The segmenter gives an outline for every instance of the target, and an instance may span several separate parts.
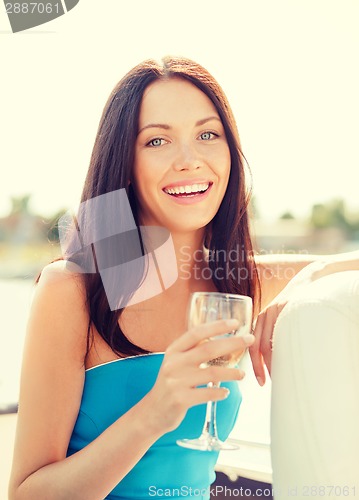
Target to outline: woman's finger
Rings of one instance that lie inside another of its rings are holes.
[[[184,375],[180,382],[181,384],[188,385],[188,384],[192,387],[196,387],[201,385],[205,385],[211,382],[218,383],[227,381],[240,380],[244,378],[245,374],[243,370],[236,368],[232,368],[213,366],[209,366],[204,368],[198,369],[192,369],[186,370]]]
[[[272,338],[273,330],[276,318],[275,308],[273,307],[268,308],[264,317],[264,321],[263,321],[261,338],[260,349],[264,362],[267,367],[269,374],[271,373],[272,344]]]
[[[228,388],[222,387],[206,387],[202,388],[196,388],[189,392],[187,396],[188,407],[197,406],[195,405],[204,404],[210,401],[219,401],[223,400],[227,398],[230,392]]]
[[[211,337],[228,333],[239,328],[239,322],[235,319],[227,319],[225,320],[218,320],[202,324],[190,329],[174,341],[167,350],[167,352],[184,352],[192,348],[201,342]]]
[[[259,314],[254,332],[255,341],[249,349],[249,351],[253,367],[254,373],[260,386],[264,385],[265,381],[265,373],[263,360],[260,348],[261,346],[261,339],[265,318],[265,312]]]
[[[254,336],[249,334],[242,336],[230,336],[213,340],[202,341],[194,348],[186,352],[186,364],[193,366],[198,366],[203,363],[219,358],[223,357],[225,362],[234,362],[242,356],[244,352],[254,341]],[[222,361],[218,359],[218,364]]]
[[[279,315],[285,306],[287,302],[280,302],[282,303],[277,303],[270,307],[267,312],[262,334],[261,343],[261,351],[266,365],[268,370],[269,374],[271,374],[271,368],[273,345],[273,335],[275,326]]]

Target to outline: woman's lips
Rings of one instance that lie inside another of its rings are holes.
[[[205,199],[208,195],[211,190],[213,183],[209,183],[209,184],[208,188],[204,191],[193,192],[189,193],[174,193],[170,194],[163,190],[164,193],[168,196],[175,202],[179,204],[190,204],[197,203]]]

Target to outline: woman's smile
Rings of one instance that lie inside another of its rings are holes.
[[[172,197],[173,201],[180,204],[188,204],[197,203],[205,199],[209,193],[213,183],[212,181],[199,179],[197,180],[185,180],[174,183],[171,184],[162,189],[164,193]]]

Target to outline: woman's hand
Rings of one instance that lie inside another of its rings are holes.
[[[250,346],[254,341],[253,335],[238,337],[233,336],[206,342],[211,337],[224,334],[231,330],[238,328],[238,320],[220,320],[198,326],[189,330],[171,344],[165,354],[155,385],[146,397],[150,400],[150,408],[153,409],[152,419],[149,415],[149,423],[156,432],[160,428],[163,433],[173,430],[180,424],[189,408],[199,404],[206,403],[210,400],[217,401],[225,399],[228,395],[228,390],[222,387],[218,388],[197,387],[201,385],[205,385],[210,382],[218,382],[243,379],[244,373],[241,369],[216,366],[200,367],[201,364],[213,359]]]
[[[255,341],[253,345],[249,349],[253,366],[254,372],[260,385],[265,384],[265,377],[264,362],[267,367],[269,374],[271,373],[272,344],[273,331],[278,317],[288,301],[300,295],[303,291],[303,287],[325,275],[328,274],[327,267],[328,263],[324,260],[320,261],[319,260],[309,264],[300,271],[277,296],[273,299],[271,303],[262,310],[258,316],[254,331]]]

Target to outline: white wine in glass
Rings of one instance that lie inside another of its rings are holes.
[[[252,299],[248,296],[215,292],[197,292],[191,295],[188,314],[188,329],[192,328],[201,324],[221,319],[237,319],[239,323],[238,329],[230,331],[223,335],[216,336],[210,339],[212,341],[229,336],[242,336],[250,333],[252,324]],[[236,445],[224,442],[219,439],[217,434],[216,417],[216,401],[209,401],[207,404],[206,417],[201,436],[195,439],[184,439],[176,441],[178,445],[188,448],[205,451],[238,449]],[[204,367],[212,365],[231,367],[236,367],[243,356],[245,351],[243,349],[212,359],[200,366]],[[211,382],[207,385],[210,387],[219,387],[220,384]]]

